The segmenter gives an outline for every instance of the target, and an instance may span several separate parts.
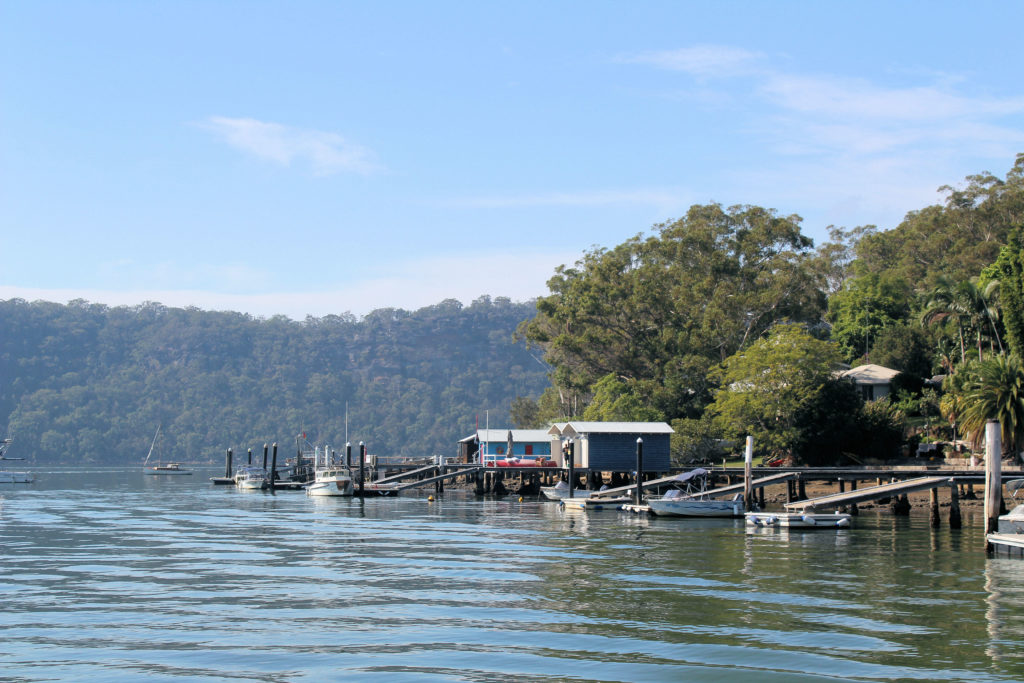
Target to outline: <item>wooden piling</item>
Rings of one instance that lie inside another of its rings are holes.
[[[359,497],[363,498],[365,489],[365,443],[361,441],[359,444],[359,466],[358,489],[358,493]]]
[[[984,508],[985,530],[986,534],[998,531],[998,518],[1001,505],[1002,486],[1001,467],[1001,436],[1000,423],[995,420],[991,420],[986,423],[985,489]],[[988,552],[992,552],[994,548],[986,539],[986,548]]]
[[[276,442],[273,444],[272,461],[270,473],[270,481],[271,491],[275,490],[274,489],[277,476],[276,464],[277,458],[277,452],[278,446]]]
[[[949,524],[951,529],[958,529],[962,528],[962,520],[959,499],[959,491],[957,483],[951,483],[950,488],[950,509]]]
[[[568,497],[573,498],[576,484],[575,480],[574,459],[574,440],[569,438],[566,448],[565,456],[568,469]]]
[[[745,449],[744,468],[744,506],[746,511],[752,511],[754,508],[753,502],[752,473],[753,438],[751,434],[746,437]]]
[[[226,463],[225,478],[231,478],[233,473],[232,472],[232,468],[233,452],[231,448],[228,448],[226,455]]]
[[[856,503],[852,503],[849,508],[849,513],[853,516],[859,516],[859,511],[858,507]],[[856,491],[857,489],[857,482],[856,478],[851,480],[851,492]]]
[[[932,528],[939,528],[940,524],[939,503],[938,488],[933,488],[929,490],[930,498],[930,524]]]
[[[247,457],[248,455],[247,464],[248,466],[252,466],[252,450],[250,447],[248,450]]]
[[[642,437],[638,437],[636,441],[636,469],[635,484],[634,501],[637,506],[642,505],[643,497],[642,492],[643,470],[643,441]]]
[[[266,470],[268,462],[268,444],[264,444],[263,453],[262,469]]]

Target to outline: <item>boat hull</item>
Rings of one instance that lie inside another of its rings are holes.
[[[551,486],[553,487],[541,487],[541,492],[547,499],[556,501],[568,498],[568,488]],[[587,490],[578,489],[573,492],[573,497],[583,499],[588,498],[592,492]]]
[[[0,483],[31,483],[34,481],[34,477],[31,473],[27,472],[0,471]]]
[[[193,471],[178,469],[166,469],[148,468],[143,472],[148,475],[170,476],[181,475],[191,475]]]
[[[851,520],[851,515],[842,513],[798,513],[780,512],[776,513],[746,513],[745,520],[747,526],[767,528],[791,528],[826,529],[849,528]]]
[[[306,487],[306,493],[310,496],[324,496],[337,497],[350,496],[354,495],[354,487],[351,479],[339,479],[330,481],[318,481]]]
[[[660,516],[695,517],[741,517],[744,513],[743,501],[715,500],[663,500],[651,499],[646,502],[652,514]]]

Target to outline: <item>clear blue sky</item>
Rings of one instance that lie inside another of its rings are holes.
[[[987,169],[1002,178],[1024,146],[1024,79],[1021,74],[1024,2],[485,2],[53,1],[0,0],[0,297],[130,304],[146,301],[301,318],[384,307],[417,308],[451,297],[468,302],[483,294],[523,300],[543,294],[556,265],[573,262],[592,246],[613,246],[699,203],[757,204],[804,217],[803,231],[820,242],[828,225],[895,227],[907,212],[942,200],[936,189]]]

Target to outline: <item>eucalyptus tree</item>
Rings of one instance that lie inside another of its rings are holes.
[[[589,402],[599,379],[611,375],[667,419],[698,416],[711,396],[707,370],[753,342],[780,319],[819,323],[824,310],[823,276],[814,266],[813,242],[801,233],[799,216],[784,216],[758,206],[693,205],[681,220],[656,225],[652,236],[638,235],[611,249],[595,248],[572,267],[560,267],[548,283],[550,295],[537,301],[537,315],[519,328],[529,342],[540,345],[553,369],[551,383],[560,396],[579,396]]]
[[[726,434],[738,438],[752,434],[759,447],[769,452],[788,454],[801,439],[802,432],[807,426],[801,419],[833,378],[835,369],[842,356],[836,343],[815,339],[801,325],[781,324],[774,327],[768,335],[727,359],[711,373],[721,386],[709,409]]]

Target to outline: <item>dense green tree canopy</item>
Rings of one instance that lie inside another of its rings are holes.
[[[595,249],[572,268],[560,268],[548,284],[552,294],[538,301],[538,315],[520,328],[529,340],[545,348],[547,360],[554,366],[553,383],[563,398],[578,397],[588,403],[599,380],[609,375],[641,400],[641,404],[668,418],[699,415],[710,396],[707,370],[750,343],[779,320],[819,322],[826,302],[819,286],[823,276],[815,266],[811,241],[800,232],[798,216],[781,217],[771,210],[748,206],[724,207],[716,204],[692,207],[683,219],[656,226],[654,237],[636,237],[611,250]],[[567,405],[559,413],[573,414]]]
[[[769,335],[727,359],[712,374],[719,382],[721,387],[709,409],[728,436],[739,439],[751,434],[761,452],[790,454],[800,438],[802,426],[799,413],[816,399],[824,386],[830,381],[840,360],[840,352],[834,343],[813,338],[801,325],[782,324],[774,327]]]
[[[378,310],[359,320],[350,315],[309,318],[300,323],[280,316],[264,320],[241,314],[169,308],[156,304],[112,308],[80,301],[66,305],[0,300],[0,416],[15,435],[18,454],[39,462],[116,464],[142,461],[158,423],[163,425],[164,452],[175,460],[220,462],[227,447],[240,449],[277,441],[290,454],[297,433],[343,448],[347,405],[350,440],[366,442],[371,454],[416,456],[453,453],[458,439],[471,432],[489,409],[493,424],[505,422],[513,396],[540,394],[548,368],[514,339],[515,326],[531,313],[533,305],[483,297],[468,307],[451,300],[415,311]]]

